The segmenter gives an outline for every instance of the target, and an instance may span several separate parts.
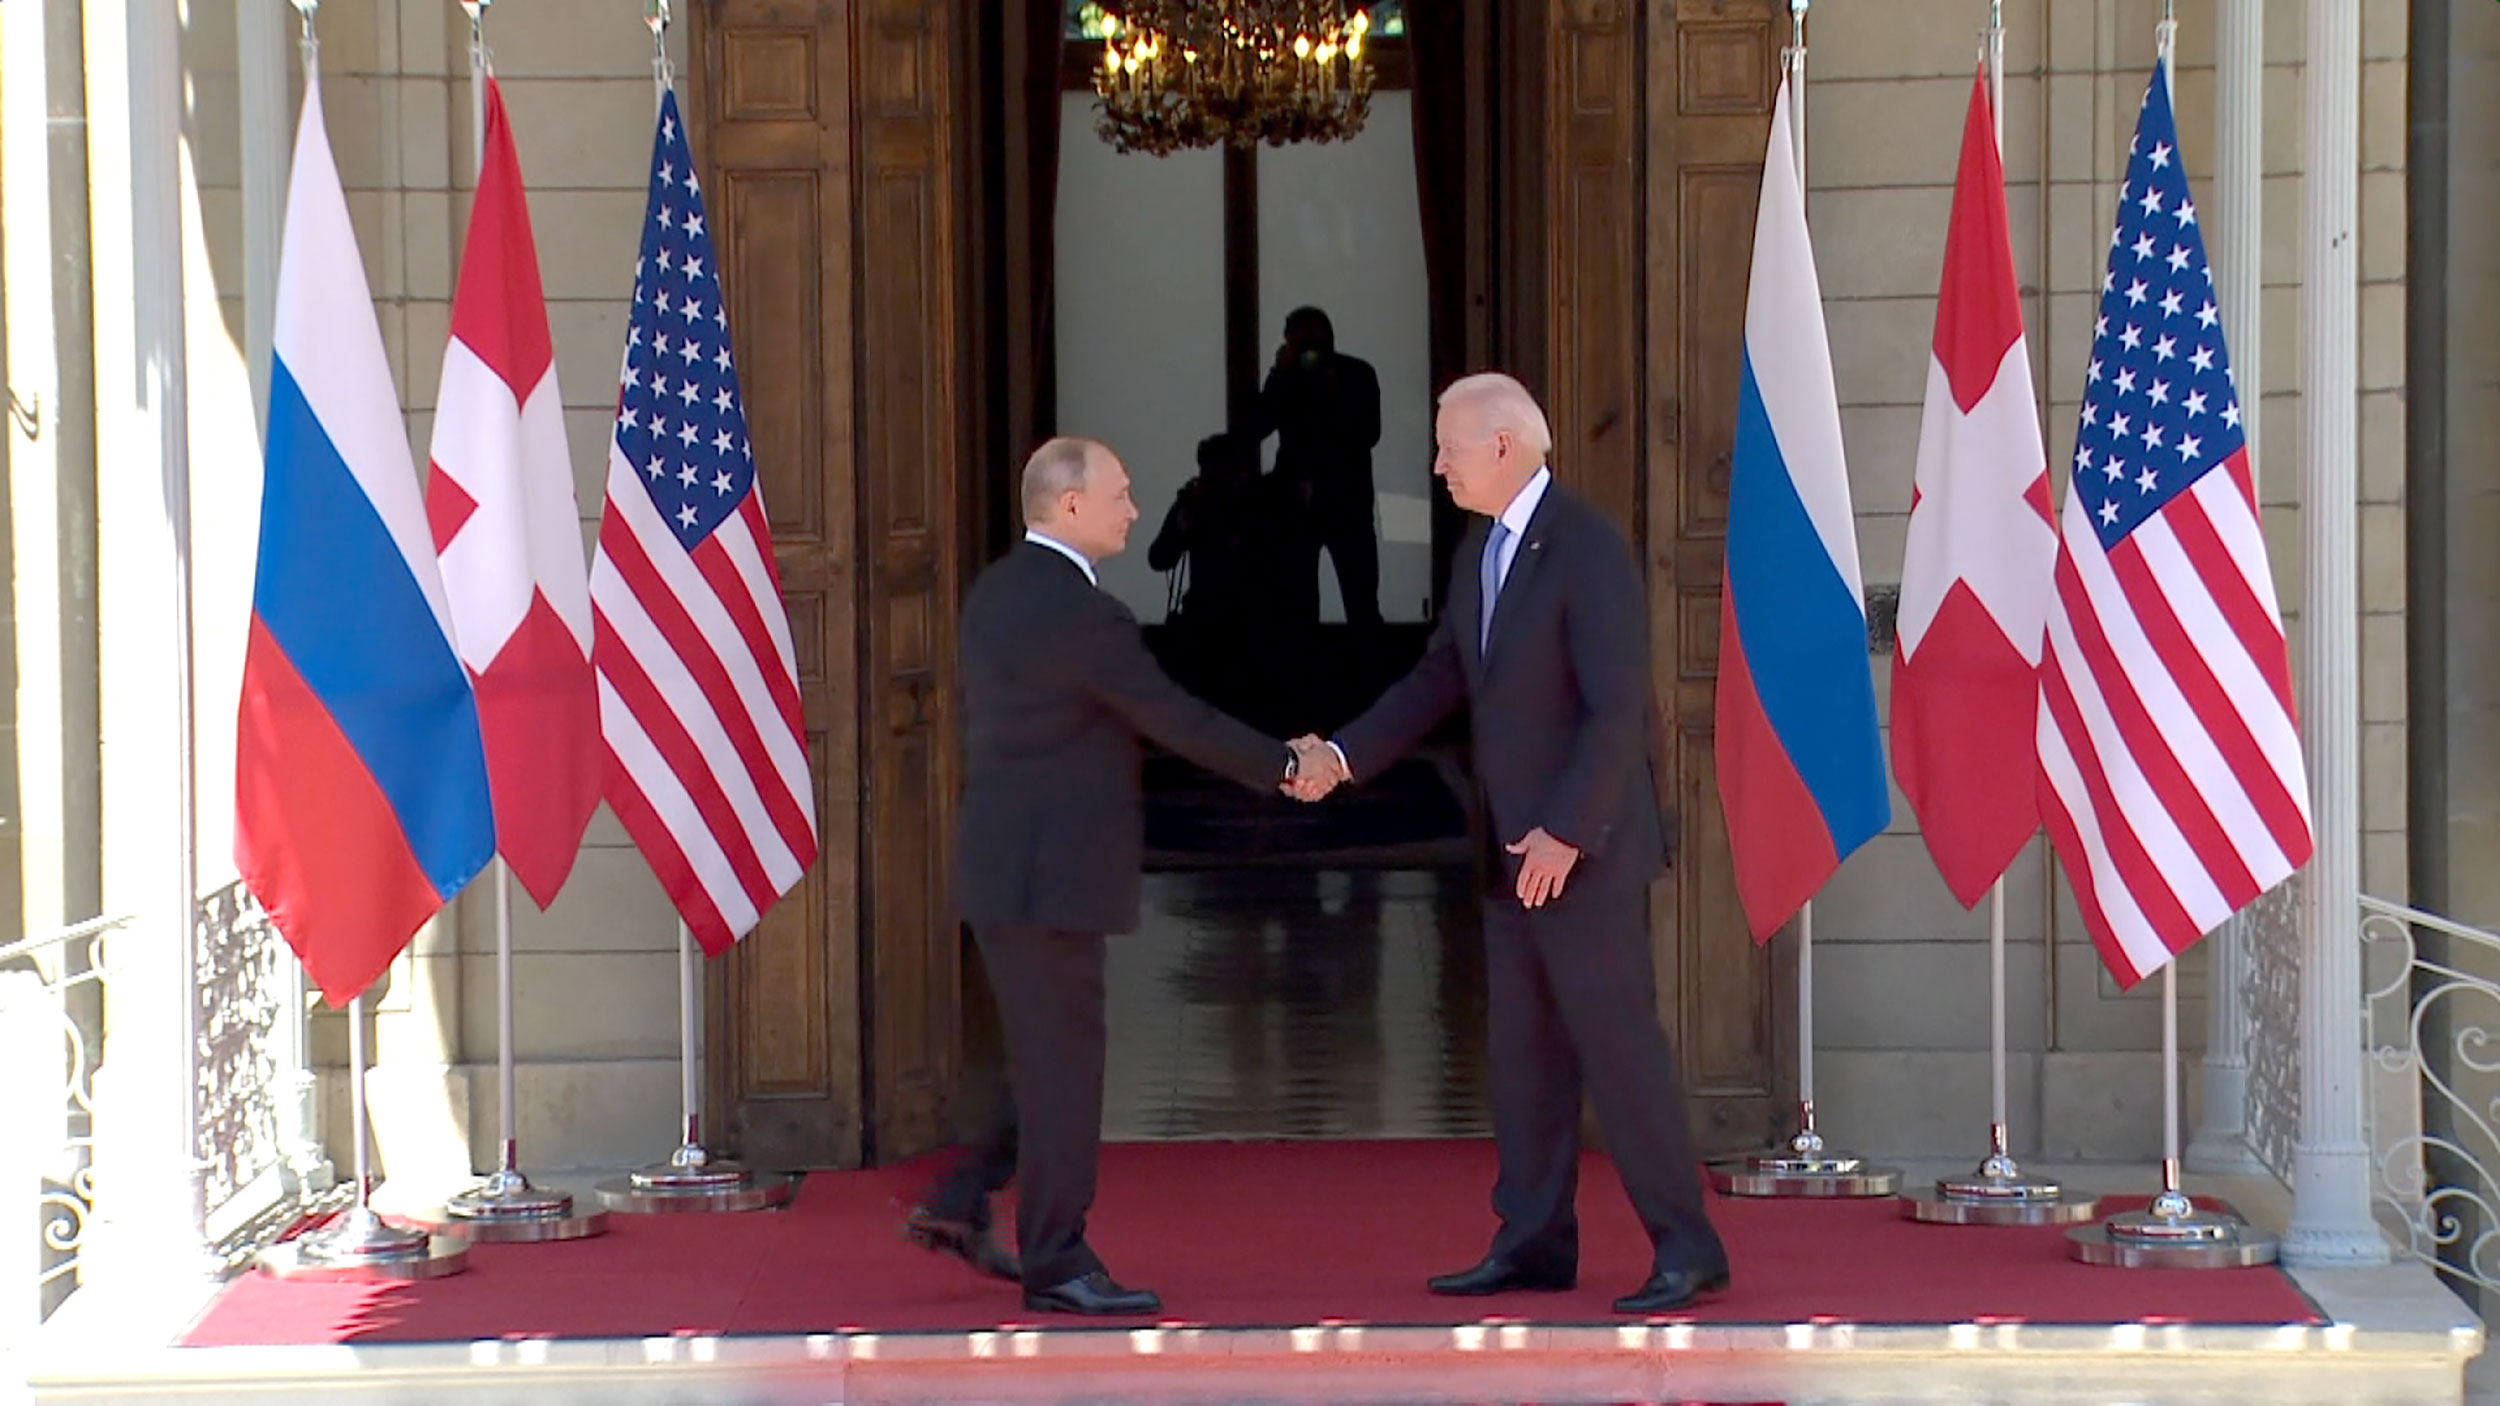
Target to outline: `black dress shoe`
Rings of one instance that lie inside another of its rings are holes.
[[[1020,1282],[1020,1267],[1016,1258],[996,1244],[987,1227],[940,1216],[923,1207],[912,1212],[905,1224],[904,1235],[913,1243],[931,1251],[957,1257],[982,1274],[1009,1282]]]
[[[1050,1287],[1024,1291],[1024,1305],[1028,1310],[1103,1316],[1134,1316],[1158,1312],[1163,1305],[1158,1295],[1149,1290],[1124,1288],[1102,1270],[1097,1270]]]
[[[1698,1298],[1724,1291],[1731,1283],[1728,1265],[1722,1262],[1713,1266],[1658,1270],[1637,1290],[1616,1300],[1612,1306],[1616,1312],[1626,1314],[1653,1314],[1669,1312],[1685,1306]]]
[[[1481,1296],[1514,1291],[1568,1291],[1576,1285],[1576,1271],[1536,1272],[1499,1257],[1490,1256],[1466,1271],[1435,1276],[1426,1281],[1428,1289],[1435,1294],[1454,1296]]]

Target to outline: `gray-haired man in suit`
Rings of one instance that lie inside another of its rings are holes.
[[[1627,1314],[1667,1311],[1727,1284],[1728,1259],[1706,1214],[1671,1050],[1657,1020],[1645,908],[1647,885],[1664,867],[1669,826],[1657,800],[1651,751],[1653,702],[1643,581],[1622,534],[1599,510],[1552,479],[1550,430],[1532,396],[1512,377],[1486,373],[1457,380],[1440,397],[1435,468],[1458,506],[1480,516],[1457,550],[1448,604],[1418,666],[1304,765],[1295,790],[1312,800],[1343,780],[1381,774],[1463,700],[1471,705],[1474,771],[1501,852],[1483,909],[1489,992],[1489,1088],[1501,1164],[1493,1200],[1502,1226],[1479,1265],[1429,1281],[1434,1292],[1464,1296],[1574,1286],[1579,1235],[1574,1211],[1582,1092],[1593,1101],[1615,1165],[1653,1244],[1653,1274],[1614,1306]]]

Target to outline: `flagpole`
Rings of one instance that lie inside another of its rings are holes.
[[[1991,107],[1999,156],[2002,162],[2004,139],[2004,25],[2002,15],[2002,0],[1990,0],[1990,24],[1985,33],[1985,61],[1989,75]]]
[[[1799,1132],[1793,1146],[1800,1155],[1820,1154],[1823,1145],[1815,1124],[1813,961],[1813,903],[1810,898],[1801,906],[1799,914],[1799,952],[1797,985],[1799,1056]]]
[[[784,1204],[791,1194],[791,1179],[776,1173],[755,1171],[736,1161],[713,1157],[702,1143],[701,1084],[696,1052],[701,1040],[700,999],[702,954],[683,918],[678,922],[682,1142],[667,1159],[598,1185],[602,1202],[609,1210],[638,1213],[754,1210]]]
[[[256,1260],[259,1270],[281,1279],[325,1281],[398,1281],[441,1278],[464,1271],[469,1241],[457,1234],[438,1234],[385,1221],[373,1209],[367,1098],[366,993],[359,993],[348,1006],[350,1101],[354,1203],[326,1227],[264,1250]],[[305,7],[308,28],[312,13]]]
[[[600,1210],[577,1215],[571,1194],[535,1187],[521,1169],[517,1135],[517,1090],[512,878],[510,861],[499,857],[493,862],[496,932],[498,1113],[500,1138],[496,1168],[482,1183],[449,1199],[443,1206],[412,1218],[416,1223],[436,1231],[456,1231],[478,1241],[529,1242],[578,1239],[605,1233],[607,1216]],[[460,0],[470,20],[473,187],[483,185],[487,86],[492,77],[483,25],[490,0]]]
[[[2161,1188],[2144,1211],[2123,1213],[2068,1231],[2070,1256],[2087,1263],[2135,1268],[2231,1268],[2273,1262],[2280,1246],[2273,1234],[2248,1225],[2235,1215],[2198,1208],[2182,1190],[2179,1124],[2179,1065],[2177,1015],[2177,958],[2174,954],[2161,968],[2161,1075],[2163,1087],[2163,1147],[2160,1171]],[[2157,31],[2157,63],[2163,87],[2175,105],[2175,54],[2177,25],[2173,0],[2165,0]]]
[[[469,55],[472,120],[472,179],[482,172],[485,119],[485,87],[491,73],[484,34],[485,11],[493,0],[460,0],[471,24]]]
[[[1797,1132],[1784,1143],[1755,1153],[1713,1160],[1708,1169],[1712,1186],[1723,1194],[1753,1197],[1810,1198],[1890,1196],[1899,1187],[1899,1169],[1872,1165],[1855,1155],[1829,1149],[1817,1127],[1814,1069],[1813,902],[1809,897],[1797,912],[1799,941],[1796,986],[1798,1047]],[[1803,212],[1807,185],[1804,93],[1807,53],[1806,23],[1811,0],[1789,0],[1793,34],[1782,56],[1788,76],[1788,103],[1799,207]]]
[[[681,920],[678,926],[680,981],[681,1109],[686,1130],[684,1147],[699,1154],[701,1150],[701,1093],[698,1064],[695,1052],[700,1036],[697,996],[700,980],[699,956],[688,926]]]
[[[1792,136],[1801,206],[1807,188],[1806,165],[1806,126],[1805,95],[1807,60],[1806,22],[1811,0],[1790,0],[1792,39],[1786,53],[1790,77]]]
[[[2058,1182],[2026,1173],[2011,1152],[2007,1060],[2007,965],[2004,879],[2001,872],[1989,888],[1991,1114],[1987,1152],[1971,1174],[1939,1179],[1929,1191],[1904,1195],[1902,1203],[1904,1217],[1924,1223],[2003,1225],[2071,1224],[2090,1220],[2098,1211],[2098,1197],[2069,1191]],[[2001,0],[1990,0],[1988,26],[1978,35],[1979,56],[1988,87],[1993,131],[2002,171],[2003,132],[2004,29]]]
[[[2011,1164],[2008,1141],[2006,994],[2007,977],[2004,884],[2001,874],[1990,888],[1991,1005],[1992,1145],[1994,1156]]]
[[[738,1162],[713,1157],[703,1145],[701,1091],[697,1052],[702,1037],[699,1005],[702,954],[682,916],[678,924],[680,984],[680,1062],[683,1141],[667,1159],[598,1185],[601,1201],[611,1210],[639,1213],[757,1210],[785,1204],[792,1194],[792,1179],[782,1174],[751,1169]],[[667,54],[667,34],[671,19],[671,0],[645,0],[645,22],[652,38],[655,112],[664,109],[673,86],[673,69]]]

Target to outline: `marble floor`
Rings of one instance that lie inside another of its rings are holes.
[[[1109,1037],[1105,1132],[1111,1140],[1439,1137],[1485,1134],[1483,980],[1477,908],[1468,869],[1262,869],[1148,873],[1140,931],[1110,940],[1107,980]]]

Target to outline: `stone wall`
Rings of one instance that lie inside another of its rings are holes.
[[[1854,0],[1814,8],[1808,117],[1810,208],[1829,313],[1868,582],[1898,581],[1943,229],[1983,5],[1921,0]],[[492,7],[489,33],[530,189],[586,534],[597,510],[650,141],[650,42],[633,5],[545,0]],[[1820,1088],[1831,1131],[1863,1147],[1895,1153],[1976,1151],[1987,1108],[1985,915],[1960,911],[1933,873],[1904,803],[1893,828],[1850,861],[1818,908]],[[603,811],[566,893],[545,916],[519,897],[515,930],[523,1127],[533,1167],[614,1166],[658,1153],[675,1128],[675,928],[650,873]],[[329,122],[419,461],[423,463],[473,171],[467,21],[443,0],[375,0],[324,7],[322,61]],[[2157,0],[2015,0],[2007,5],[2006,160],[2016,260],[2060,493],[2123,154],[2152,57]],[[2365,887],[2403,894],[2402,492],[2404,0],[2366,0],[2361,339],[2362,343]],[[2008,878],[2015,1125],[2021,1150],[2064,1156],[2146,1156],[2157,1146],[2156,1008],[2151,989],[2121,998],[2102,971],[2041,845]],[[406,1176],[453,1180],[494,1154],[494,924],[491,885],[479,884],[394,967],[377,1022],[376,1116],[386,1162]],[[2300,5],[2268,5],[2262,327],[2232,327],[2239,363],[2262,363],[2259,465],[2278,584],[2298,645]],[[244,291],[232,0],[193,0],[196,188],[202,224],[193,323],[241,344]],[[2182,5],[2179,74],[2182,144],[2202,205],[2212,210],[2213,46],[2209,5]],[[2201,955],[2183,965],[2190,1047],[2200,1039]],[[203,734],[223,728],[229,696],[202,693]],[[204,775],[203,812],[230,807],[222,774]],[[335,1017],[315,1032],[326,1061],[344,1057]]]
[[[1865,576],[1872,591],[1899,579],[1942,243],[1984,8],[1912,0],[1861,0],[1812,10],[1808,137],[1809,206],[1834,349]],[[1988,1098],[1986,911],[1966,915],[1933,872],[1907,805],[1896,797],[1894,826],[1846,863],[1818,910],[1817,1030],[1826,1120],[1860,1147],[1907,1154],[1981,1145]],[[2155,47],[2158,0],[2016,0],[2008,4],[2003,123],[2010,224],[2056,496],[2062,501],[2118,186]],[[2403,517],[2404,3],[2365,0],[2361,265],[2365,889],[2401,898],[2404,884]],[[2010,1104],[2018,1149],[2065,1157],[2151,1154],[2159,1147],[2158,984],[2122,997],[2094,954],[2064,881],[2039,840],[2008,876]],[[2267,5],[2261,326],[2227,326],[2244,389],[2252,360],[2264,386],[2255,439],[2267,539],[2297,663],[2301,640],[2299,328],[2302,7],[2279,0]],[[2181,5],[2176,84],[2182,153],[2214,246],[2214,7]],[[2181,963],[2182,1035],[2191,1053],[2202,1045],[2203,948]]]

